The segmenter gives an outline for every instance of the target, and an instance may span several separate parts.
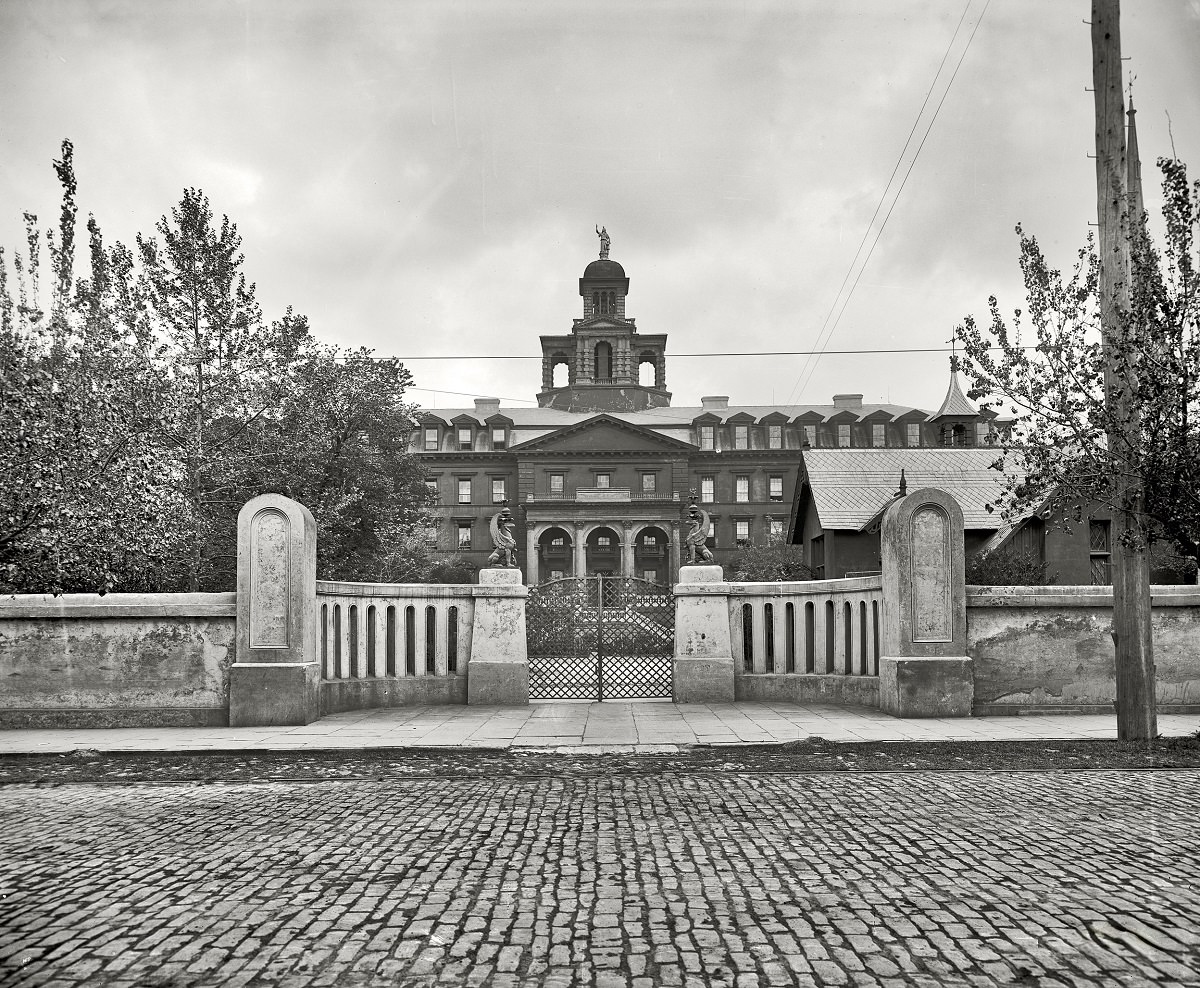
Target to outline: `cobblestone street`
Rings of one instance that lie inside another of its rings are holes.
[[[18,986],[562,985],[1167,985],[1200,984],[1200,772],[729,774],[245,784],[5,786],[0,797],[0,984]]]

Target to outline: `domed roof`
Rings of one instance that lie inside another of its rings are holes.
[[[626,275],[623,268],[618,262],[606,258],[602,258],[593,261],[586,266],[583,276],[584,279],[595,280],[602,280],[625,279]]]

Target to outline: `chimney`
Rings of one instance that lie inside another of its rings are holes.
[[[479,417],[484,418],[498,413],[500,408],[500,399],[496,398],[476,398],[474,402],[476,412]]]
[[[833,396],[833,402],[835,407],[843,409],[862,409],[863,400],[863,394],[837,394]]]
[[[729,396],[705,396],[701,398],[703,410],[709,411],[724,410],[728,409]]]

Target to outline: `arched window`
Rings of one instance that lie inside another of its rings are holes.
[[[605,380],[610,380],[612,376],[612,348],[610,343],[602,341],[595,346],[595,377],[596,381]]]
[[[657,382],[656,379],[656,366],[653,359],[647,359],[647,355],[643,355],[639,364],[639,385],[643,387],[655,387]]]
[[[566,355],[555,354],[552,360],[552,387],[556,388],[560,388],[568,386],[570,382],[570,367]]]

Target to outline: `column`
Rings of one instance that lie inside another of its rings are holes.
[[[632,522],[625,522],[623,526],[622,559],[622,575],[626,578],[636,577],[635,566],[633,531]]]
[[[316,558],[316,522],[304,505],[278,494],[263,494],[246,503],[238,515],[236,648],[234,664],[230,668],[230,726],[306,725],[319,717],[320,668],[317,647]]]
[[[527,530],[526,564],[525,568],[527,586],[536,586],[539,581],[539,562],[537,554],[537,540],[541,530],[541,526],[530,526]]]
[[[681,564],[680,527],[679,521],[672,521],[670,525],[670,565],[669,582],[673,583],[678,582]]]
[[[584,542],[584,527],[582,523],[574,523],[574,530],[573,561],[574,576],[578,578],[586,576],[586,548]]]

